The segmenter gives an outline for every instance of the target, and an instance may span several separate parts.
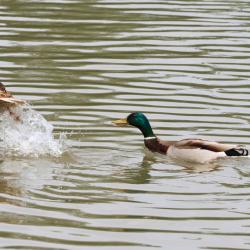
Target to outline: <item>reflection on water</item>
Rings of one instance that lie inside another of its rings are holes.
[[[59,162],[54,162],[50,159],[35,159],[29,160],[9,158],[5,159],[1,164],[1,191],[4,195],[1,196],[0,200],[7,202],[19,202],[20,197],[25,198],[29,189],[41,189],[46,184],[56,182],[52,179],[54,174],[58,173],[58,170],[64,166],[64,164]]]
[[[17,97],[30,101],[33,109],[45,117],[44,124],[48,133],[43,134],[42,147],[35,138],[28,149],[16,155],[9,151],[7,143],[1,145],[5,150],[0,163],[0,248],[19,249],[137,249],[166,249],[170,244],[172,249],[233,249],[249,249],[249,159],[223,159],[210,165],[190,165],[174,162],[167,158],[144,151],[142,136],[134,128],[113,128],[111,121],[135,111],[145,112],[150,119],[157,135],[163,139],[178,140],[187,137],[195,137],[240,144],[249,144],[249,76],[249,23],[249,2],[242,0],[162,1],[96,0],[90,1],[70,0],[23,0],[19,1],[3,0],[0,4],[0,67],[1,79]],[[38,152],[42,149],[54,156],[62,149],[58,139],[60,133],[65,133],[70,147],[59,157],[48,156],[30,157],[27,153]],[[6,125],[4,131],[10,131],[10,127]],[[30,135],[28,128],[23,135]]]

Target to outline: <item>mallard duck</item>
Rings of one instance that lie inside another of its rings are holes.
[[[19,116],[15,114],[15,112],[11,109],[14,107],[18,105],[24,104],[25,102],[25,101],[18,99],[12,96],[12,95],[10,92],[6,91],[5,86],[0,81],[0,108],[2,111],[6,111],[7,110],[11,116],[13,116],[15,120],[20,121],[20,120]]]
[[[142,133],[144,137],[144,144],[149,150],[153,152],[157,152],[161,154],[167,155],[172,158],[178,159],[184,161],[200,163],[204,163],[212,161],[218,158],[230,156],[247,156],[249,153],[247,149],[243,146],[239,145],[233,145],[199,139],[185,139],[178,141],[167,141],[159,139],[154,133],[152,129],[149,121],[146,116],[142,113],[137,112],[135,113],[131,113],[127,118],[114,121],[112,122],[118,126],[123,126],[130,125],[138,128]]]
[[[18,99],[14,97],[13,97],[11,93],[7,91],[6,90],[5,86],[0,81],[0,103],[1,107],[7,107],[20,104],[24,104],[25,102],[25,101]]]

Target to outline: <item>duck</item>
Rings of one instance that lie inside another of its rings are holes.
[[[145,147],[151,151],[151,152],[158,153],[169,156],[171,158],[179,160],[186,162],[201,163],[208,163],[220,158],[236,156],[248,156],[250,151],[244,146],[240,145],[226,144],[218,142],[201,139],[192,138],[184,139],[177,141],[171,141],[163,140],[159,138],[155,135],[148,119],[143,113],[139,112],[135,112],[128,115],[125,119],[119,119],[112,122],[117,126],[125,126],[129,125],[138,128],[141,132],[144,137],[144,141]]]
[[[7,91],[3,83],[0,82],[0,109],[2,112],[7,111],[8,111],[9,115],[13,117],[15,121],[20,121],[20,117],[17,115],[13,109],[14,107],[25,104],[26,102],[23,100],[18,99],[13,96],[9,91]]]
[[[18,99],[14,97],[13,97],[11,93],[7,91],[3,83],[0,82],[0,103],[1,107],[8,107],[17,105],[22,104],[26,103],[25,102],[25,101]]]

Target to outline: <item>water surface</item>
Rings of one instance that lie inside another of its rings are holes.
[[[199,137],[233,143],[250,144],[249,118],[250,36],[250,6],[248,0],[204,0],[200,1],[96,0],[89,1],[79,0],[2,0],[0,4],[0,69],[1,79],[15,95],[26,100],[54,126],[55,140],[62,133],[67,135],[68,150],[59,157],[46,154],[39,157],[7,154],[3,156],[0,165],[0,249],[113,249],[117,250],[164,249],[223,249],[245,250],[250,248],[250,203],[249,194],[250,159],[223,160],[213,165],[199,166],[179,164],[164,157],[149,154],[142,145],[142,137],[135,128],[115,128],[110,124],[113,119],[122,118],[135,111],[146,113],[160,138],[173,140],[188,137]]]

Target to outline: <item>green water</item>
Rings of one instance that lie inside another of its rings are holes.
[[[43,0],[0,0],[0,78],[17,97],[25,99],[55,127],[55,136],[62,132],[67,135],[68,152],[60,157],[47,157],[9,156],[2,159],[0,166],[0,249],[66,249],[70,250],[87,249],[129,250],[154,249],[227,249],[242,250],[250,249],[250,159],[221,160],[216,166],[184,166],[159,155],[152,156],[144,148],[141,134],[135,128],[114,128],[111,123],[112,119],[125,118],[130,112],[139,111],[147,114],[157,135],[162,138],[172,140],[190,137],[199,137],[233,143],[249,144],[250,128],[249,124],[250,70],[250,2],[246,0],[153,0]]]

